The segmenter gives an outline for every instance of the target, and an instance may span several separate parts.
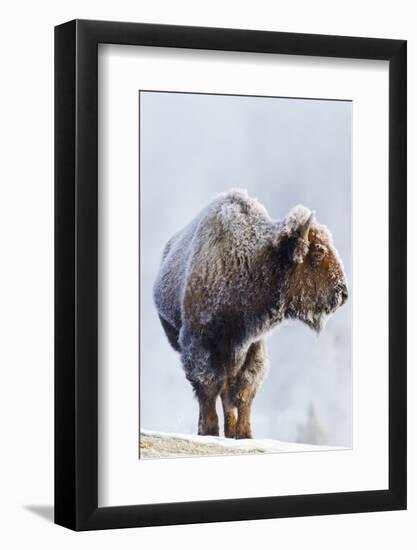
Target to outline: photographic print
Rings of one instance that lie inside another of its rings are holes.
[[[351,241],[352,101],[344,100],[247,96],[159,91],[139,91],[140,247],[140,286],[139,459],[145,459],[338,450],[352,447],[352,284]]]

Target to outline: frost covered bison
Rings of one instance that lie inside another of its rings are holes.
[[[186,376],[192,385],[199,403],[198,434],[203,435],[219,435],[219,425],[216,410],[216,397],[221,396],[224,414],[224,433],[227,438],[251,438],[250,413],[252,401],[267,369],[267,357],[264,339],[265,334],[285,319],[299,319],[319,333],[324,326],[326,319],[346,301],[348,295],[343,266],[333,245],[331,235],[327,228],[316,221],[312,212],[303,206],[294,207],[283,221],[272,220],[263,205],[243,191],[233,190],[217,197],[195,217],[191,223],[172,237],[165,247],[159,272],[154,287],[154,299],[163,328],[172,347],[180,353]]]

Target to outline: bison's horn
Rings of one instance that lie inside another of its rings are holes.
[[[301,238],[308,242],[309,240],[309,233],[314,216],[314,212],[312,212],[305,223],[301,226],[300,230],[300,234]]]

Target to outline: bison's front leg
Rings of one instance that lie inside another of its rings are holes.
[[[239,402],[238,409],[238,416],[236,432],[236,439],[241,439],[252,438],[251,421],[250,423],[251,405],[255,394],[247,389]]]
[[[236,407],[233,401],[232,396],[230,390],[229,381],[227,380],[221,392],[221,396],[224,416],[224,434],[226,438],[235,438],[236,436],[237,417],[236,416]]]
[[[235,404],[237,405],[238,415],[236,430],[236,439],[252,438],[251,421],[250,423],[251,406],[257,390],[265,374],[267,367],[267,363],[266,348],[264,342],[261,340],[252,344],[249,348],[244,363],[237,376],[233,384],[233,396]]]

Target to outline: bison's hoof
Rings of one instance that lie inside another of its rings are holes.
[[[205,436],[219,436],[219,429],[211,428],[213,429],[199,430],[198,435]]]
[[[236,419],[232,416],[226,417],[226,421],[224,425],[224,434],[226,438],[231,438],[235,439],[236,437],[236,426],[237,424]]]
[[[239,433],[236,435],[236,439],[252,439],[253,437],[251,432],[242,432],[244,433]]]

